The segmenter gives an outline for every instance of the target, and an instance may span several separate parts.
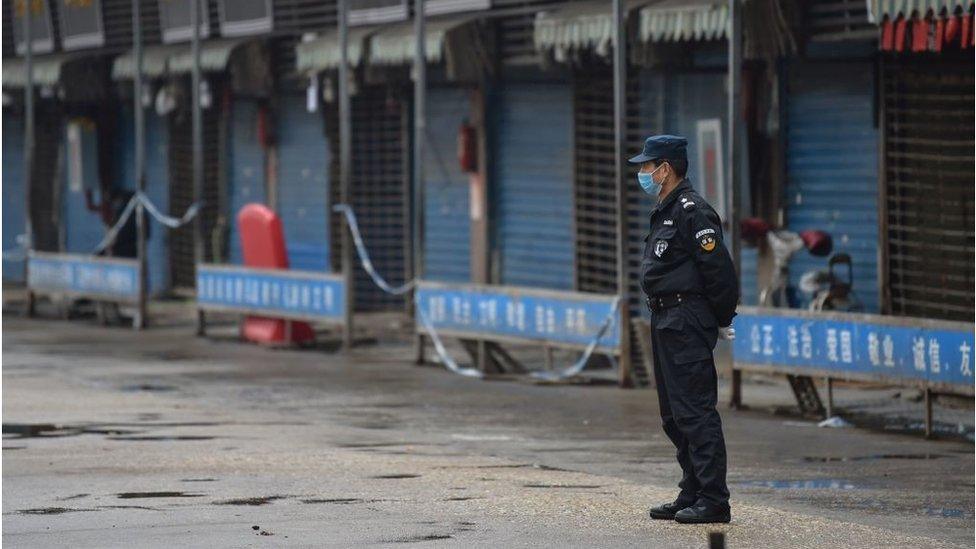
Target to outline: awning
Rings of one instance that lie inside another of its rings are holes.
[[[64,66],[70,63],[84,58],[85,54],[50,54],[48,55],[37,55],[32,60],[33,84],[40,86],[52,86],[59,83]],[[24,88],[27,83],[27,77],[26,64],[23,58],[9,58],[2,61],[2,87],[7,88]]]
[[[868,5],[868,13],[874,23],[879,24],[887,17],[894,19],[900,15],[906,18],[910,18],[914,12],[923,19],[929,10],[938,15],[944,10],[950,16],[958,7],[962,7],[965,13],[975,4],[972,0],[961,1],[957,0],[866,0]]]
[[[368,49],[368,59],[371,64],[382,65],[403,64],[413,60],[415,52],[415,44],[414,27],[412,22],[390,26],[384,26],[369,38]],[[425,24],[425,52],[427,61],[433,63],[440,62],[444,57],[444,44],[447,34],[466,25],[475,21],[474,17],[457,18],[428,20]]]
[[[724,39],[728,36],[730,22],[727,3],[720,0],[663,0],[641,8],[639,16],[639,37],[642,42],[673,42]]]
[[[577,50],[592,50],[603,57],[609,55],[613,40],[613,22],[612,3],[604,1],[571,3],[558,8],[537,13],[534,24],[533,38],[536,51],[552,51],[555,59],[560,62],[565,60],[569,52]],[[630,10],[649,0],[629,0],[625,6],[625,18]]]
[[[143,73],[145,77],[156,78],[164,75],[167,71],[170,58],[187,47],[183,45],[155,45],[143,48]],[[130,51],[116,58],[113,63],[111,75],[113,80],[130,80],[134,78],[135,72],[135,60],[134,51]]]
[[[321,71],[338,67],[340,63],[340,55],[337,30],[333,29],[328,31],[324,35],[310,41],[299,43],[296,47],[296,67],[299,72],[306,73],[317,73]],[[365,27],[351,27],[348,32],[348,45],[347,49],[348,63],[352,66],[358,66],[362,60],[365,40],[379,29],[375,26],[367,26]]]
[[[242,38],[209,40],[200,43],[200,62],[201,70],[207,72],[221,71],[225,69],[232,53],[240,46],[254,39],[253,37]],[[185,74],[192,71],[193,61],[192,49],[189,45],[185,45],[169,58],[168,69],[171,74]]]

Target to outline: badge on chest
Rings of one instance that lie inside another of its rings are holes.
[[[668,241],[664,240],[657,240],[655,244],[654,251],[655,255],[659,258],[664,254],[667,249],[668,245]]]

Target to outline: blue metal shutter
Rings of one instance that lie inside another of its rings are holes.
[[[242,248],[237,221],[237,215],[244,206],[250,203],[267,204],[264,172],[264,153],[257,135],[258,105],[256,101],[244,99],[234,99],[230,124],[231,128],[230,147],[228,158],[229,178],[228,184],[229,198],[228,224],[230,228],[228,246],[228,261],[232,264],[243,264]]]
[[[293,270],[329,271],[329,179],[328,175],[330,156],[321,113],[306,112],[304,95],[289,94],[281,96],[278,115],[278,160],[277,209],[283,224],[290,265]]]
[[[24,261],[16,257],[22,252],[16,237],[25,233],[26,222],[24,214],[26,203],[25,199],[24,140],[24,125],[22,116],[11,113],[4,113],[2,124],[3,129],[2,150],[2,195],[3,199],[2,214],[3,233],[2,244],[4,255],[2,266],[3,280],[20,282],[24,281]]]
[[[573,137],[572,87],[567,84],[511,83],[505,85],[500,93],[497,139],[497,154],[494,196],[496,204],[496,245],[500,250],[501,284],[567,289],[574,289],[573,172]]]
[[[65,135],[62,147],[62,190],[61,203],[64,250],[70,253],[90,254],[104,237],[106,229],[98,211],[89,211],[86,202],[84,189],[92,189],[93,197],[95,201],[106,200],[99,191],[97,137],[95,125],[83,120],[80,124],[80,139],[82,176],[82,188],[71,190],[69,183],[69,142]],[[64,125],[62,131],[67,132],[68,125]]]
[[[425,206],[424,279],[464,282],[470,281],[470,224],[468,175],[461,172],[457,159],[457,142],[459,126],[470,114],[470,102],[465,90],[457,88],[436,88],[429,91],[428,102],[427,143],[425,150]]]
[[[164,119],[147,110],[145,115],[146,193],[154,205],[162,212],[178,216],[184,212],[169,212],[169,202],[167,152],[167,125]],[[120,110],[115,131],[114,155],[116,180],[115,187],[134,191],[136,187],[136,179],[134,171],[134,115],[131,106]],[[148,287],[151,294],[157,295],[169,289],[169,278],[167,242],[170,229],[149,217],[149,237],[147,243]]]
[[[834,253],[845,252],[852,256],[854,275],[854,290],[864,303],[866,312],[878,312],[878,132],[874,124],[874,72],[870,64],[831,64],[793,67],[787,99],[787,227],[794,231],[817,229],[831,233]],[[816,258],[801,250],[790,263],[790,277],[794,285],[806,271],[826,268],[826,258]]]

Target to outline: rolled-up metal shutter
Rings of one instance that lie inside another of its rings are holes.
[[[434,88],[429,91],[428,99],[427,144],[425,148],[425,180],[424,193],[425,203],[424,278],[431,280],[470,282],[470,237],[469,186],[468,175],[461,172],[457,159],[458,133],[460,125],[470,115],[470,101],[466,90],[459,88]]]
[[[259,103],[253,99],[235,98],[231,112],[228,161],[229,181],[228,180],[229,207],[226,213],[227,223],[230,228],[227,245],[229,262],[233,264],[243,264],[242,247],[237,219],[240,210],[249,203],[267,204],[265,176],[264,152],[258,137]]]
[[[322,271],[328,270],[330,251],[329,202],[330,182],[329,171],[330,153],[323,126],[322,114],[306,112],[304,95],[282,94],[278,105],[277,124],[278,155],[277,208],[282,220],[291,269]]]
[[[888,311],[893,314],[971,321],[974,313],[974,145],[974,75],[971,55],[952,56],[948,53],[938,58],[884,59],[883,90],[886,229],[885,244]]]
[[[834,253],[847,252],[853,260],[854,291],[864,304],[865,312],[877,312],[879,308],[878,289],[878,137],[874,114],[874,71],[872,65],[865,63],[823,63],[792,66],[787,97],[787,227],[791,230],[819,229],[832,234]],[[826,269],[827,259],[812,256],[801,249],[790,264],[791,283],[795,285],[806,271]]]
[[[500,283],[508,285],[569,289],[575,288],[573,212],[573,90],[567,83],[507,83],[501,87],[497,128],[497,149],[494,199],[496,206],[495,240],[500,251]]]
[[[24,262],[18,237],[25,233],[26,226],[24,213],[25,209],[24,128],[23,114],[10,112],[4,108],[2,124],[3,129],[2,144],[2,198],[2,218],[3,230],[2,243],[4,255],[2,272],[4,281],[24,282]]]

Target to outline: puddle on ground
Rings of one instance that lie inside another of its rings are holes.
[[[142,510],[161,511],[162,509],[145,506],[133,505],[103,505],[98,507],[98,509],[135,509]]]
[[[881,460],[931,460],[949,457],[943,454],[935,454],[925,453],[923,454],[878,454],[862,456],[806,456],[801,459],[806,462],[820,462],[824,463],[835,462],[851,462]]]
[[[484,497],[478,496],[459,496],[457,497],[452,497],[446,498],[442,501],[464,501],[480,499],[485,499]]]
[[[430,446],[437,445],[432,443],[412,442],[377,442],[373,443],[340,443],[335,446],[348,449],[371,448],[375,448],[396,447],[403,446],[407,447],[412,446]]]
[[[213,440],[217,438],[213,436],[197,435],[180,435],[176,436],[112,436],[106,437],[110,440],[119,441],[202,441]]]
[[[51,515],[68,513],[73,512],[80,512],[91,511],[91,509],[64,508],[62,507],[48,507],[46,508],[39,508],[19,510],[15,513],[26,515]]]
[[[25,449],[28,447],[24,446],[5,446],[1,448],[4,450],[20,450]]]
[[[358,504],[379,502],[385,500],[369,500],[358,498],[312,498],[310,499],[303,499],[299,501],[304,504],[335,504],[339,505]]]
[[[152,384],[150,383],[145,383],[141,384],[136,384],[123,386],[119,389],[124,392],[169,392],[179,390],[176,386]]]
[[[963,509],[952,508],[948,508],[926,507],[925,510],[926,515],[947,518],[961,518],[965,516]]]
[[[451,539],[453,536],[446,534],[425,534],[427,535],[408,536],[386,540],[382,543],[420,543],[430,541],[435,541]]]
[[[216,502],[216,504],[221,505],[252,506],[259,506],[268,504],[274,501],[286,498],[288,496],[276,495],[268,496],[244,498],[238,498]]]
[[[213,482],[219,480],[215,478],[188,478],[186,479],[180,479],[180,482]]]
[[[57,498],[57,501],[66,501],[83,498],[88,496],[91,494],[85,493],[81,493],[79,494],[78,494]]]
[[[124,499],[159,498],[171,498],[194,497],[200,497],[205,494],[189,493],[178,491],[155,491],[153,492],[125,492],[116,494],[117,498]]]
[[[383,474],[385,475],[380,475],[368,477],[374,479],[403,479],[418,478],[422,475],[416,474]]]
[[[572,484],[541,484],[532,483],[528,484],[524,484],[523,487],[530,488],[543,488],[574,489],[594,489],[603,487],[600,485]]]
[[[859,489],[861,487],[847,480],[839,479],[813,479],[809,480],[761,480],[749,481],[737,483],[738,486],[767,488],[778,489],[811,489],[834,490],[846,490]]]

